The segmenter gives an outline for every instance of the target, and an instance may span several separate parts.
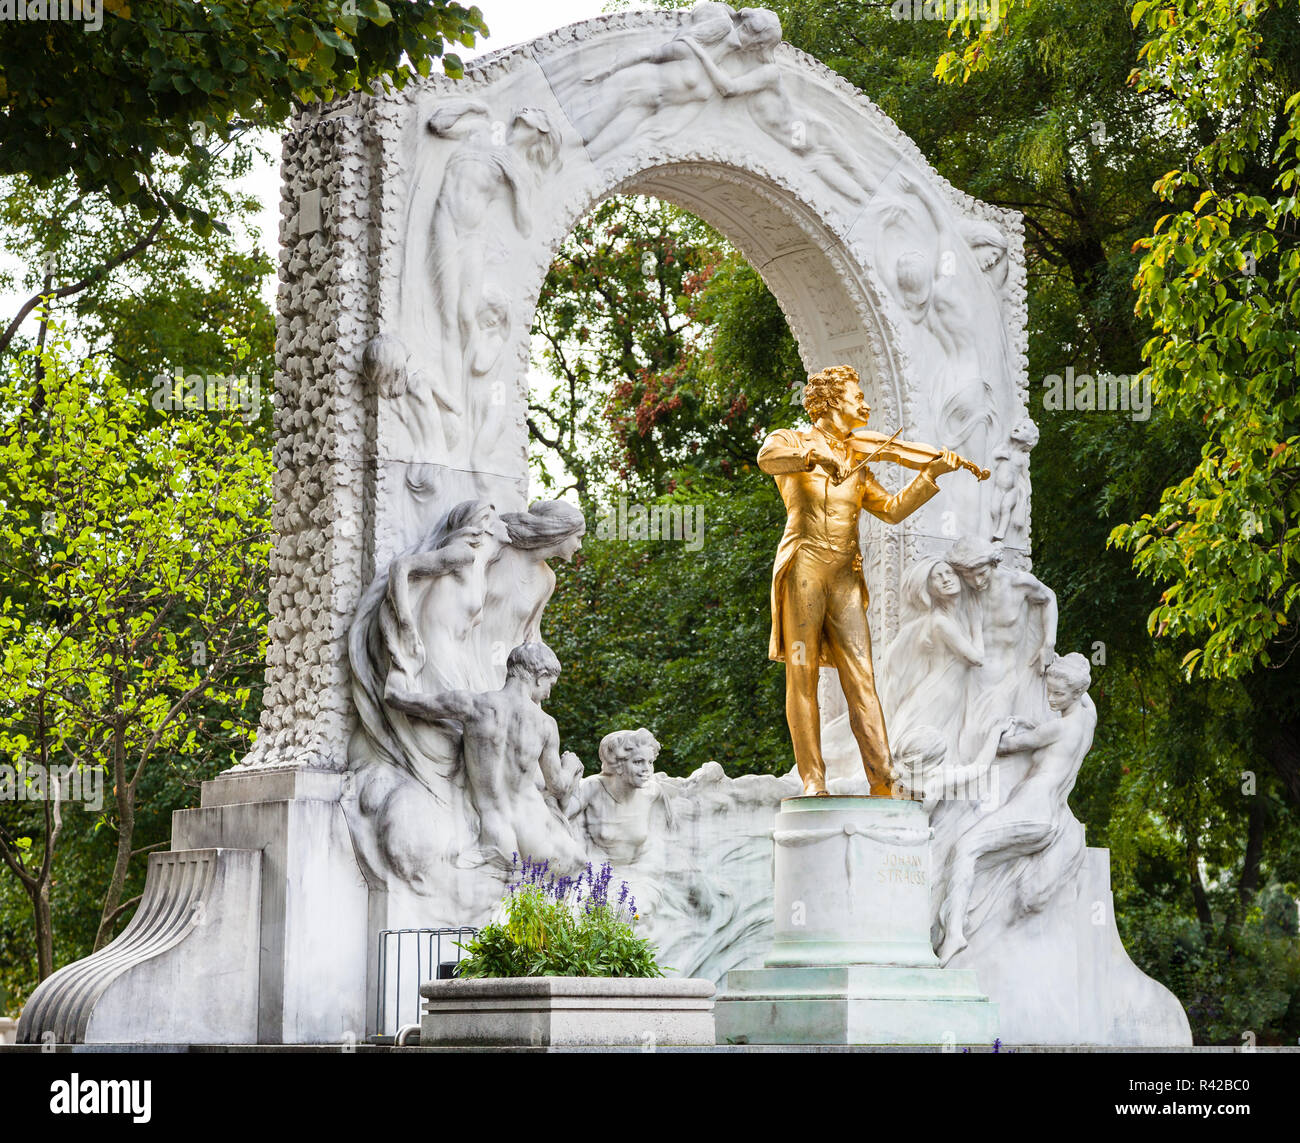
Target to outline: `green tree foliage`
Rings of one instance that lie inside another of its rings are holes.
[[[255,702],[265,653],[266,597],[271,462],[248,426],[234,416],[181,411],[159,423],[146,392],[134,391],[94,362],[74,366],[71,346],[56,327],[35,371],[26,352],[0,382],[0,643],[0,757],[30,792],[46,797],[0,802],[0,856],[31,902],[39,977],[54,969],[52,887],[59,838],[68,818],[50,778],[57,766],[90,791],[101,781],[104,799],[93,828],[112,837],[111,869],[99,884],[99,920],[93,946],[104,944],[133,901],[123,899],[129,877],[138,874],[137,810],[142,791],[170,796],[177,805],[184,781],[192,784],[239,759],[254,730],[243,714]],[[246,346],[230,346],[233,367]]]
[[[533,327],[542,350],[538,364],[552,380],[532,393],[529,424],[532,440],[552,453],[588,511],[600,496],[622,493],[651,498],[672,490],[679,467],[727,478],[753,462],[756,436],[764,424],[789,424],[789,397],[799,376],[798,361],[783,318],[758,277],[719,235],[693,216],[668,204],[636,197],[614,197],[600,204],[576,226],[550,269]],[[548,487],[563,490],[567,481],[542,469]],[[744,329],[744,339],[729,339],[727,331]]]
[[[197,229],[161,215],[147,221],[133,205],[118,205],[102,193],[80,193],[69,176],[40,188],[26,175],[5,179],[0,218],[0,247],[22,267],[0,284],[26,297],[13,314],[1,318],[0,351],[42,342],[44,325],[38,321],[34,335],[24,339],[25,321],[44,301],[46,318],[57,315],[71,327],[86,352],[106,355],[116,374],[133,387],[148,387],[157,373],[215,373],[228,355],[222,328],[237,328],[253,350],[249,365],[270,383],[274,330],[263,286],[274,265],[254,244],[260,237],[252,221],[261,204],[236,188],[262,152],[243,138],[207,152],[202,162],[159,161],[151,176],[156,184],[187,195],[213,215],[227,219],[226,227]]]
[[[564,666],[547,707],[559,723],[566,748],[576,751],[591,771],[598,768],[597,746],[606,732],[645,725],[662,741],[658,769],[681,776],[714,759],[732,773],[784,771],[794,764],[783,718],[784,669],[766,659],[770,627],[769,590],[772,560],[785,515],[770,479],[755,470],[733,481],[680,471],[677,490],[645,506],[635,501],[602,506],[602,513],[589,521],[583,552],[557,573],[557,591],[544,617],[544,635]],[[619,534],[619,523],[638,510],[685,513],[683,534],[697,540],[637,539],[634,526]]]
[[[472,45],[476,35],[487,33],[479,8],[435,0],[254,0],[214,3],[197,0],[103,0],[103,27],[91,31],[83,21],[5,21],[0,24],[0,96],[4,107],[0,146],[0,175],[27,174],[40,186],[71,175],[82,192],[103,192],[116,203],[130,202],[146,217],[159,210],[206,224],[212,216],[172,189],[154,184],[151,172],[162,155],[199,157],[210,139],[224,141],[244,127],[278,128],[297,107],[367,87],[388,76],[400,85],[413,73],[428,74],[431,60],[440,57],[449,75],[461,74],[459,57],[444,53],[445,43]]]
[[[1165,139],[1180,143],[1152,184],[1162,214],[1134,246],[1145,252],[1135,273],[1136,314],[1152,323],[1142,354],[1157,401],[1172,415],[1197,428],[1199,450],[1182,479],[1166,487],[1157,510],[1114,528],[1110,540],[1131,552],[1141,574],[1167,585],[1150,617],[1150,631],[1160,636],[1187,635],[1197,642],[1183,655],[1184,668],[1218,677],[1239,677],[1290,658],[1296,646],[1300,494],[1298,365],[1300,361],[1300,251],[1296,246],[1300,158],[1300,8],[1291,0],[1181,0],[1158,4],[1140,0],[1127,15],[1143,36],[1127,83],[1154,103],[1151,122]],[[998,28],[977,27],[968,10],[952,26],[966,41],[940,58],[935,74],[965,81],[1007,66],[1040,4],[1007,4]]]
[[[203,427],[209,415],[182,411],[183,394],[171,409],[162,405],[157,376],[214,379],[213,392],[238,377],[239,395],[251,405],[252,420],[241,409],[239,432],[269,452],[273,329],[264,283],[273,263],[249,244],[259,236],[249,222],[259,204],[235,188],[255,154],[243,139],[210,148],[202,165],[174,159],[157,164],[154,180],[179,188],[230,225],[204,231],[162,215],[148,223],[132,205],[116,205],[102,193],[79,193],[69,177],[41,190],[23,175],[6,179],[0,243],[23,267],[4,286],[27,290],[25,311],[48,299],[21,330],[14,318],[3,370],[13,386],[30,395],[29,413],[35,424],[43,420],[42,355],[51,327],[51,311],[73,331],[77,355],[89,359],[82,378],[89,386],[107,372],[128,391],[143,425],[169,435],[184,416]],[[147,766],[135,786],[134,843],[120,894],[110,893],[119,865],[119,834],[109,813],[86,814],[72,804],[65,807],[49,884],[54,939],[50,951],[56,965],[85,955],[124,923],[144,881],[145,852],[168,844],[173,809],[196,804],[198,784],[240,757],[260,707],[261,664],[247,667],[242,705],[223,693],[205,694],[181,717],[201,729],[198,748]],[[18,1004],[36,982],[40,959],[32,921],[32,900],[17,877],[0,877],[0,981]],[[40,819],[4,805],[0,818],[16,837],[48,837]],[[264,456],[241,446],[228,459],[233,465]],[[0,591],[22,587],[0,570]],[[106,913],[106,898],[117,903]],[[96,402],[113,401],[102,392]]]
[[[1140,244],[1146,252],[1137,277],[1137,310],[1151,319],[1156,334],[1144,348],[1156,400],[1206,429],[1199,461],[1187,477],[1164,492],[1159,509],[1115,530],[1114,540],[1136,553],[1135,564],[1145,575],[1168,585],[1150,619],[1153,632],[1197,638],[1182,663],[1215,676],[1236,677],[1295,653],[1300,596],[1300,263],[1300,5],[1198,1],[1170,5],[1134,4],[1133,21],[1146,27],[1138,85],[1167,95],[1166,114],[1173,127],[1195,133],[1200,149],[1156,182],[1156,193],[1173,208]]]

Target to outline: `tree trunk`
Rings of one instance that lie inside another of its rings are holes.
[[[1189,842],[1186,852],[1186,864],[1189,884],[1198,921],[1208,941],[1212,941],[1214,936],[1213,917],[1199,870],[1199,847],[1193,842]]]
[[[54,972],[53,951],[52,913],[50,897],[50,881],[48,877],[43,879],[29,891],[32,902],[38,966],[38,980],[43,981]]]
[[[125,750],[125,726],[119,721],[114,733],[113,766],[115,799],[118,811],[118,841],[113,869],[102,907],[100,922],[92,951],[97,951],[110,942],[124,891],[131,856],[134,830],[134,782],[127,780]]]
[[[1223,926],[1224,944],[1231,949],[1236,949],[1238,930],[1257,892],[1266,823],[1266,816],[1261,794],[1249,795],[1247,834],[1242,873],[1239,878],[1236,897],[1229,904]]]
[[[1250,907],[1258,890],[1263,847],[1266,829],[1266,816],[1261,794],[1257,793],[1250,798],[1247,840],[1243,868],[1238,887],[1238,900],[1243,913]]]
[[[101,912],[101,916],[92,951],[98,951],[112,940],[113,929],[118,918],[118,909],[124,893],[130,858],[134,824],[133,813],[122,811],[122,799],[119,798],[119,839],[112,874]]]

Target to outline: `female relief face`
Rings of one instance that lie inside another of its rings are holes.
[[[960,582],[957,575],[949,564],[941,561],[934,566],[929,576],[928,584],[932,592],[939,596],[948,597],[957,595],[960,590]]]
[[[571,560],[574,555],[582,547],[582,537],[579,535],[573,535],[564,541],[558,549],[558,555],[566,561]]]
[[[559,558],[567,562],[571,561],[574,555],[582,547],[582,535],[571,535],[548,546],[523,553],[531,558],[547,562],[553,558]]]
[[[653,775],[654,759],[648,750],[639,750],[623,762],[623,774],[626,782],[635,788],[643,788],[648,784]]]
[[[1050,709],[1054,711],[1063,711],[1075,701],[1083,692],[1086,688],[1068,678],[1063,678],[1059,673],[1049,672],[1046,676],[1045,682],[1047,703]]]

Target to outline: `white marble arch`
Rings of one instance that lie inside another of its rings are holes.
[[[258,744],[241,769],[302,765],[342,771],[354,717],[347,688],[347,624],[367,583],[451,505],[473,497],[516,511],[528,499],[526,405],[530,323],[549,265],[574,223],[608,194],[642,191],[679,203],[718,227],[762,274],[783,308],[809,370],[846,361],[862,375],[877,425],[929,440],[952,389],[986,394],[988,455],[1024,411],[1027,377],[1023,235],[1019,215],[981,203],[949,186],[871,100],[815,60],[784,43],[736,53],[715,47],[728,74],[759,77],[789,130],[773,132],[769,107],[759,126],[755,98],[705,87],[686,125],[665,105],[611,146],[593,149],[580,130],[592,108],[629,100],[625,66],[593,85],[582,80],[638,58],[672,43],[710,4],[688,11],[628,12],[593,19],[475,61],[459,82],[441,76],[311,109],[297,117],[284,145],[277,367],[277,466],[267,687]],[[895,633],[902,569],[914,557],[941,549],[988,517],[988,487],[954,479],[934,503],[894,529],[869,520],[863,531],[875,637],[882,644]],[[854,165],[856,185],[826,154]],[[906,476],[883,467],[887,483]]]

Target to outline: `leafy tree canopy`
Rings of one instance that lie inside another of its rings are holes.
[[[428,74],[431,60],[440,56],[449,75],[462,73],[458,56],[444,52],[447,43],[469,46],[488,32],[479,9],[441,0],[276,0],[103,0],[102,27],[92,30],[84,20],[6,20],[0,23],[0,174],[28,174],[40,185],[70,174],[83,192],[101,191],[117,202],[132,202],[147,216],[161,209],[186,219],[192,210],[184,195],[154,183],[152,171],[161,154],[195,159],[213,141],[224,141],[243,126],[278,128],[295,108],[367,87],[388,76],[400,85],[413,73]]]

